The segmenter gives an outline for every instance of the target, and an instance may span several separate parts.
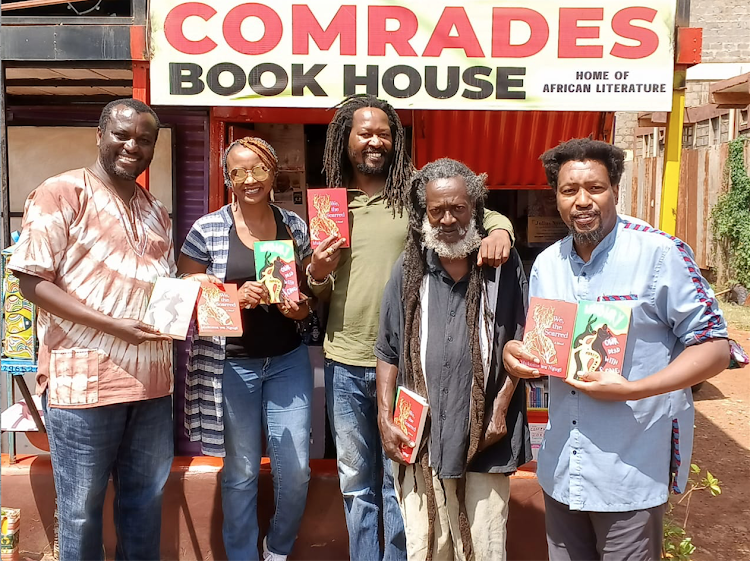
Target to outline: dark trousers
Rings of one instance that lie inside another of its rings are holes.
[[[649,509],[624,512],[595,512],[570,510],[568,506],[553,499],[544,493],[546,512],[545,516],[547,537],[550,561],[660,561],[663,536],[663,519],[666,503]]]

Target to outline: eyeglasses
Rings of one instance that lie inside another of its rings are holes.
[[[229,173],[231,180],[236,183],[244,183],[250,175],[257,181],[261,182],[265,181],[269,178],[270,174],[269,170],[264,165],[259,163],[252,167],[250,170],[240,167],[232,169]]]

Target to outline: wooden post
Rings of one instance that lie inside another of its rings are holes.
[[[132,61],[133,81],[133,98],[149,104],[150,100],[149,65],[149,61],[137,61]],[[148,167],[139,177],[137,181],[141,185],[149,191],[150,175]]]

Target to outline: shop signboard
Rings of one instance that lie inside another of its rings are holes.
[[[157,105],[212,106],[311,107],[330,108],[350,94],[371,93],[402,109],[462,109],[605,111],[667,111],[671,110],[675,0],[652,0],[646,4],[625,0],[542,0],[532,3],[509,0],[474,0],[460,4],[449,0],[410,1],[351,0],[346,3],[288,0],[202,2],[181,0],[150,1],[151,29],[151,101]]]

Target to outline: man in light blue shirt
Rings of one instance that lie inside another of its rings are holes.
[[[712,291],[700,273],[691,249],[682,241],[641,223],[633,223],[617,215],[616,207],[624,157],[623,150],[603,142],[576,138],[546,152],[542,158],[550,186],[555,190],[558,209],[571,234],[544,251],[535,262],[530,275],[529,296],[566,301],[621,301],[633,306],[622,375],[612,372],[589,372],[576,379],[550,378],[549,420],[538,458],[538,479],[545,493],[547,537],[551,560],[659,560],[661,551],[663,514],[670,490],[680,492],[686,485],[692,449],[694,411],[690,387],[721,372],[729,363],[726,325]],[[520,359],[539,361],[523,350],[518,340],[507,343],[504,354],[506,369],[519,377],[538,378],[538,369],[521,364]]]

